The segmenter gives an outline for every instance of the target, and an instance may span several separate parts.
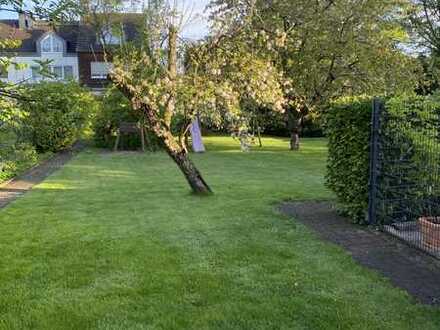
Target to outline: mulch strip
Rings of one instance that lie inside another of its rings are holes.
[[[23,174],[7,182],[0,185],[0,210],[9,204],[29,191],[36,185],[40,183],[50,175],[67,163],[77,153],[84,149],[85,144],[81,142],[77,142],[72,148],[58,153],[49,159],[41,163],[30,169]]]
[[[423,304],[440,305],[440,261],[410,246],[387,234],[367,227],[353,224],[347,219],[339,215],[330,202],[308,202],[285,202],[279,206],[279,212],[296,219],[314,231],[323,239],[339,245],[349,252],[355,260],[362,265],[382,273],[396,286],[405,290]]]

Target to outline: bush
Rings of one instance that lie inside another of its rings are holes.
[[[382,128],[385,144],[392,147],[384,151],[382,156],[384,160],[382,170],[386,173],[396,174],[384,176],[381,181],[381,187],[385,188],[381,193],[386,201],[402,201],[406,207],[402,207],[402,203],[388,202],[383,206],[381,223],[387,223],[388,219],[398,212],[400,218],[404,221],[415,221],[420,216],[439,212],[437,203],[431,203],[427,201],[437,199],[440,195],[440,179],[436,171],[437,165],[440,161],[440,146],[438,133],[440,108],[440,98],[431,96],[426,97],[420,96],[407,96],[390,99],[387,103],[387,115],[388,119]]]
[[[0,99],[0,178],[0,182],[11,178],[19,174],[29,167],[30,167],[36,164],[38,158],[35,149],[32,145],[23,142],[20,134],[21,122],[23,115],[23,111],[19,108],[13,100]]]
[[[94,139],[96,146],[106,148],[113,148],[116,138],[117,130],[122,122],[140,122],[143,116],[138,112],[134,111],[126,97],[119,91],[113,87],[108,89],[102,98],[102,105],[95,118],[93,125]],[[121,145],[128,149],[136,149],[140,147],[141,143],[139,135],[134,134],[125,136],[125,134],[121,140]],[[157,143],[154,137],[149,133],[147,137],[152,145],[149,146],[155,149],[157,147]]]
[[[19,143],[7,146],[3,145],[0,149],[0,182],[11,178],[21,173],[27,169],[37,164],[38,160],[38,156],[36,150],[32,145],[25,143]]]
[[[401,217],[408,218],[412,216],[411,212],[422,212],[423,202],[429,199],[436,198],[440,195],[440,182],[434,182],[431,168],[426,166],[426,160],[435,163],[440,161],[440,151],[438,139],[438,115],[440,111],[439,97],[404,96],[388,99],[385,103],[387,120],[381,126],[381,142],[389,147],[382,152],[383,163],[381,169],[384,173],[393,174],[380,178],[381,193],[383,200],[404,200],[409,211],[407,215],[402,213],[400,204],[384,203],[382,211],[384,218],[379,221],[386,222],[385,217],[393,215],[398,210]],[[366,97],[351,97],[341,99],[333,103],[325,113],[324,117],[329,151],[327,166],[326,185],[336,194],[340,210],[355,221],[361,223],[365,221],[368,202],[372,98]]]
[[[368,97],[350,97],[340,99],[335,102],[326,110],[324,115],[325,123],[325,129],[328,139],[328,143],[329,153],[327,165],[326,185],[335,193],[338,200],[340,210],[345,214],[357,222],[363,222],[368,205],[369,158],[372,103],[372,99]]]
[[[97,109],[98,104],[94,96],[85,89],[73,82],[66,83],[50,82],[44,82],[28,87],[26,95],[33,101],[29,102],[21,102],[20,106],[26,113],[22,121],[23,122],[22,133],[26,140],[30,142],[34,145],[38,152],[56,152],[69,147],[79,138],[80,134],[85,127],[91,114]]]

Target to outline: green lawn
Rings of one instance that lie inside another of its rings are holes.
[[[301,153],[287,152],[288,141],[265,139],[265,148],[248,154],[240,153],[236,142],[228,138],[211,137],[206,140],[209,153],[193,157],[215,192],[215,196],[202,198],[191,195],[181,174],[165,154],[114,154],[91,150],[85,151],[29,194],[0,212],[0,329],[337,329],[440,329],[440,310],[416,304],[405,292],[395,288],[383,277],[358,265],[340,248],[320,241],[302,225],[275,212],[274,206],[283,199],[325,199],[333,197],[323,186],[326,154],[325,140],[305,140]]]

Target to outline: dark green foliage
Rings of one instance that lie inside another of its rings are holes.
[[[372,100],[368,97],[350,97],[341,99],[331,104],[331,105],[325,113],[325,120],[326,132],[328,139],[329,153],[327,167],[326,183],[328,187],[334,191],[337,197],[341,211],[357,222],[363,222],[365,219],[365,214],[368,204],[369,157],[369,142],[371,126],[371,120]]]
[[[20,134],[21,121],[23,117],[23,111],[16,106],[14,101],[0,100],[0,178],[0,182],[7,180],[19,174],[27,168],[33,166],[37,161],[38,157],[34,147],[28,143],[24,143]]]
[[[80,134],[85,127],[91,114],[96,110],[98,104],[93,95],[74,82],[66,83],[48,82],[44,82],[29,87],[26,92],[27,96],[34,101],[30,102],[21,102],[20,106],[26,113],[22,121],[23,126],[22,130],[24,138],[34,145],[38,152],[56,152],[64,149],[72,145],[78,138]]]
[[[38,161],[38,156],[33,146],[29,144],[25,143],[15,143],[17,144],[5,145],[0,146],[0,182],[7,180],[21,173],[25,170],[35,165]]]
[[[437,215],[439,211],[432,201],[436,200],[440,194],[439,188],[440,186],[438,168],[438,164],[440,160],[440,148],[438,131],[439,125],[440,103],[438,97],[406,96],[390,99],[387,103],[387,110],[382,121],[382,150],[380,156],[382,163],[381,169],[382,173],[393,174],[380,177],[380,183],[381,195],[385,202],[382,204],[380,223],[387,223],[394,220],[394,214],[399,214],[399,221],[414,221],[421,216],[433,214]]]
[[[381,163],[379,178],[379,187],[382,201],[402,200],[409,214],[402,211],[403,205],[383,202],[379,205],[381,214],[379,222],[384,224],[398,212],[401,221],[413,220],[414,214],[423,214],[424,200],[437,199],[440,194],[438,177],[427,164],[427,162],[440,163],[440,154],[438,130],[440,109],[439,97],[413,96],[394,97],[386,101],[386,111],[381,116],[381,150],[379,156]],[[329,143],[329,152],[326,181],[327,186],[336,193],[341,211],[357,222],[364,222],[368,204],[368,192],[370,157],[370,146],[372,99],[368,97],[344,98],[333,103],[325,113],[326,131]],[[388,173],[382,177],[380,173]]]
[[[109,88],[102,98],[102,105],[95,118],[93,125],[94,139],[95,143],[98,147],[109,148],[113,148],[116,138],[118,128],[122,122],[128,122],[137,123],[142,121],[142,117],[140,113],[133,110],[129,102],[125,96],[115,88]],[[138,149],[141,145],[140,136],[135,134],[121,136],[121,148],[128,149]],[[148,134],[147,139],[150,142],[147,148],[154,149],[158,146],[151,134]]]
[[[440,60],[439,56],[433,54],[430,56],[420,55],[418,58],[418,62],[420,63],[421,73],[416,90],[416,93],[420,95],[429,95],[434,93],[439,90],[440,85],[439,84],[438,74],[440,69]]]

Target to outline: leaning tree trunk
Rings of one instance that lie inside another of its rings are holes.
[[[150,132],[156,136],[160,140],[169,156],[172,158],[184,175],[188,183],[195,194],[204,195],[213,193],[209,186],[203,178],[201,174],[189,157],[187,152],[185,149],[177,140],[173,135],[170,128],[159,118],[157,112],[152,109],[149,104],[145,103],[133,94],[129,88],[120,82],[114,81],[120,90],[131,102],[134,109],[141,111],[144,115]]]
[[[144,115],[149,129],[162,143],[169,156],[173,159],[186,178],[194,193],[199,194],[208,194],[212,191],[194,164],[189,158],[184,141],[179,141],[173,135],[171,131],[171,123],[172,117],[175,111],[176,97],[177,61],[177,29],[171,25],[169,30],[168,41],[168,76],[171,82],[172,91],[165,108],[163,117],[156,111],[153,106],[146,101],[141,95],[137,95],[136,89],[125,80],[115,75],[109,76],[118,88],[131,102],[134,109],[141,111]]]
[[[187,153],[184,149],[180,150],[174,150],[173,148],[167,147],[166,150],[169,155],[175,162],[184,175],[188,183],[191,187],[194,193],[202,195],[212,193],[211,189],[203,178],[201,174],[194,164],[189,158]]]
[[[186,148],[180,143],[176,139],[173,135],[169,127],[162,125],[160,120],[157,119],[157,114],[148,107],[148,105],[142,103],[140,108],[147,118],[150,129],[159,139],[163,144],[168,155],[172,158],[184,175],[188,183],[191,187],[194,193],[202,195],[213,193],[209,186],[203,178],[201,174],[189,157]]]

